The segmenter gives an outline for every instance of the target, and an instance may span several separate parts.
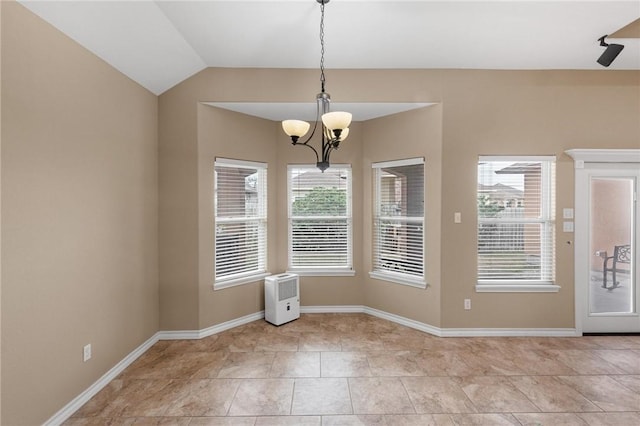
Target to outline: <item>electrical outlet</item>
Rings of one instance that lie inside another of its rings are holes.
[[[469,299],[464,299],[464,309],[467,310],[471,310],[471,300]]]
[[[457,224],[461,223],[461,212],[454,212],[454,223],[458,223]]]
[[[91,344],[88,344],[83,347],[83,362],[87,362],[90,358],[91,360],[92,352]]]

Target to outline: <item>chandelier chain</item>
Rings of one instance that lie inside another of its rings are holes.
[[[321,92],[316,95],[316,116],[311,133],[306,139],[300,140],[310,131],[310,123],[298,120],[284,120],[282,124],[284,131],[291,139],[293,146],[305,146],[314,152],[316,159],[316,166],[323,172],[330,167],[330,154],[339,147],[340,143],[347,137],[352,117],[350,113],[342,111],[330,112],[330,95],[324,91],[326,82],[324,60],[325,49],[324,38],[324,31],[325,5],[331,0],[315,0],[320,3],[321,15],[319,30],[320,48],[320,72]],[[310,143],[319,128],[320,134],[321,149],[316,149]]]
[[[321,88],[321,92],[325,93],[325,85],[324,62],[324,55],[325,51],[324,42],[324,10],[325,2],[321,0],[320,5],[321,10],[320,33],[321,55],[320,66],[321,76],[320,74]]]

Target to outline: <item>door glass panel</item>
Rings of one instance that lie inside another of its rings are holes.
[[[590,184],[591,199],[590,214],[590,253],[589,314],[631,314],[636,312],[635,299],[633,248],[634,240],[633,220],[634,216],[634,178],[592,177]]]

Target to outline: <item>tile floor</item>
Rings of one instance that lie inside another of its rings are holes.
[[[201,340],[158,342],[69,419],[65,425],[296,425],[421,425],[599,425],[640,426],[640,336],[598,336],[574,338],[439,338],[364,314],[306,314],[296,321],[277,327],[260,320]]]

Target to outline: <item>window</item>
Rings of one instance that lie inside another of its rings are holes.
[[[554,285],[555,275],[555,187],[555,157],[480,157],[478,167],[477,211],[478,217],[478,248],[477,257],[478,291],[557,291],[558,287]]]
[[[347,165],[333,165],[323,173],[314,166],[288,166],[289,270],[306,275],[353,275],[352,262],[352,223],[351,192],[351,168]]]
[[[222,288],[259,280],[266,275],[267,237],[267,164],[217,158],[215,162],[215,201],[215,289]]]
[[[374,201],[373,246],[373,270],[370,277],[425,288],[424,268],[424,159],[418,158],[372,164],[373,169],[375,190]]]

